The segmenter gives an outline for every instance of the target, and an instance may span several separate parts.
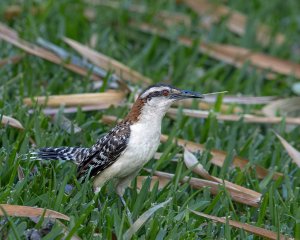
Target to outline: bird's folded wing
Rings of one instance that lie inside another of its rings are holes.
[[[97,141],[96,145],[93,145],[86,157],[80,164],[78,167],[78,173],[80,177],[86,174],[90,171],[90,177],[97,175],[99,173],[114,163],[125,150],[127,146],[129,140],[130,132],[130,126],[128,122],[121,122],[108,133]]]

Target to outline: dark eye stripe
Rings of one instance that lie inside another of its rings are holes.
[[[153,97],[157,97],[162,95],[161,91],[156,91],[151,93],[146,97],[149,99],[151,99]]]

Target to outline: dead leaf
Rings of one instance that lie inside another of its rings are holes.
[[[224,62],[232,65],[239,68],[243,67],[246,63],[257,68],[260,70],[264,70],[285,75],[293,75],[298,78],[300,78],[300,65],[296,63],[287,60],[283,60],[278,58],[261,53],[252,52],[251,50],[244,48],[231,45],[211,43],[207,43],[201,42],[198,49],[202,53],[206,54],[211,57]],[[169,39],[170,37],[166,35],[166,31],[152,25],[144,23],[131,23],[132,26],[137,28],[142,31],[145,32],[158,35]],[[193,46],[193,39],[186,37],[182,36],[177,38],[178,42],[188,47]]]
[[[217,222],[220,222],[226,224],[227,221],[230,226],[245,230],[246,231],[254,234],[258,236],[270,239],[278,240],[278,233],[262,228],[248,224],[239,222],[238,221],[228,220],[226,220],[226,218],[217,217],[200,212],[198,212],[190,209],[188,210],[199,216],[207,218]],[[279,237],[280,240],[288,239],[292,240],[294,238],[289,238],[285,236],[280,234]]]
[[[261,199],[262,194],[247,188],[238,185],[228,181],[212,176],[208,173],[205,169],[198,161],[194,154],[193,154],[186,148],[184,148],[184,161],[188,169],[190,169],[195,173],[199,175],[208,180],[222,184],[224,184],[226,188],[230,188],[235,189],[243,193],[250,195],[254,198]]]
[[[0,39],[1,39],[17,47],[30,54],[44,59],[54,63],[62,66],[72,71],[81,75],[86,76],[90,74],[90,70],[81,67],[73,64],[71,63],[67,63],[62,59],[56,55],[49,51],[43,48],[39,47],[24,40],[20,38],[16,32],[12,29],[3,24],[0,23]],[[98,76],[92,73],[90,77],[94,80],[100,80],[102,79]]]
[[[198,178],[188,177],[184,177],[182,180],[183,183],[189,183],[193,188],[197,189],[201,189],[207,187],[212,194],[214,195],[218,194],[220,190],[223,186],[223,184],[207,180],[200,179]],[[258,207],[261,199],[259,197],[255,197],[246,193],[242,192],[231,187],[227,187],[226,189],[229,193],[233,201],[234,201],[255,207]],[[174,174],[158,171],[154,171],[153,174],[154,175],[159,177],[166,178],[171,180],[175,175]],[[149,169],[145,169],[146,171],[151,172],[153,171]]]
[[[215,177],[211,176],[205,169],[198,161],[196,157],[186,148],[184,148],[184,162],[187,168],[191,170],[204,178],[208,180],[209,180],[213,181],[218,182]],[[222,181],[221,182],[222,184]]]
[[[109,91],[102,93],[90,93],[80,94],[58,95],[53,95],[48,97],[44,96],[35,97],[32,99],[30,98],[26,98],[22,101],[28,106],[32,106],[36,103],[48,106],[49,107],[57,107],[62,105],[67,106],[89,106],[94,105],[101,106],[107,108],[112,105],[120,105],[123,101],[125,97],[125,93],[118,91]]]
[[[180,146],[185,147],[190,151],[194,152],[201,151],[201,152],[206,150],[205,146],[204,145],[182,139],[174,139],[175,143]],[[209,151],[212,155],[212,157],[211,162],[215,165],[222,167],[227,155],[228,154],[224,151],[213,149]],[[245,168],[249,163],[249,161],[241,157],[237,156],[236,155],[233,159],[232,163],[234,167],[237,167],[241,169]],[[256,173],[259,178],[263,178],[267,176],[270,172],[265,168],[258,166],[253,167],[255,168]],[[161,140],[162,142],[166,142],[168,140],[168,136],[162,134],[161,136]],[[276,179],[284,175],[281,173],[275,172],[273,178]]]
[[[121,79],[122,79],[136,83],[140,83],[141,82],[145,84],[149,84],[152,83],[152,80],[131,69],[125,65],[113,59],[82,44],[73,40],[68,38],[64,38],[64,41],[73,48],[77,51],[84,57],[97,66],[106,70],[107,71],[114,71],[115,74]]]
[[[288,117],[287,118],[281,117],[266,117],[258,116],[247,114],[243,114],[239,115],[235,114],[224,114],[214,113],[217,119],[217,120],[226,121],[240,121],[242,118],[245,123],[257,123],[272,124],[276,124],[280,123],[284,120],[285,123],[288,124],[296,125],[300,125],[300,118],[296,118]],[[182,109],[182,113],[187,116],[191,117],[200,118],[208,118],[211,112],[198,110],[188,109]],[[170,108],[167,112],[169,116],[174,117],[172,118],[177,117],[178,111],[178,109],[174,108]]]
[[[226,18],[226,25],[230,31],[237,34],[241,36],[245,34],[247,30],[247,26],[248,18],[247,16],[241,13],[226,6],[219,4],[218,5],[206,0],[183,0],[183,2],[189,6],[193,10],[206,19],[209,17],[210,23],[214,23]],[[259,24],[257,28],[256,33],[256,40],[263,45],[269,44],[272,39],[272,33],[269,27],[263,24]],[[285,40],[285,36],[281,33],[277,33],[274,38],[274,43],[278,45],[283,44]]]
[[[262,111],[265,115],[270,117],[274,117],[278,116],[278,114],[282,116],[299,117],[300,115],[300,97],[293,97],[291,98],[281,99],[274,101],[271,102],[265,106],[262,110]]]
[[[70,219],[69,217],[61,213],[52,210],[41,208],[26,206],[16,205],[4,204],[0,204],[0,216],[3,216],[7,215],[13,217],[39,217],[44,215],[45,217],[52,218],[61,219],[69,221]]]
[[[132,237],[146,222],[155,212],[161,208],[165,207],[172,199],[170,197],[169,199],[164,202],[163,202],[152,207],[141,215],[130,227],[124,234],[123,237],[123,239],[131,239]]]
[[[24,128],[21,123],[17,120],[13,118],[8,116],[2,115],[2,118],[0,115],[1,119],[1,123],[4,125],[9,125],[15,128],[19,129],[24,130]]]
[[[275,132],[274,132],[282,144],[289,155],[295,164],[296,163],[300,168],[300,152],[297,150],[282,137],[278,134]]]

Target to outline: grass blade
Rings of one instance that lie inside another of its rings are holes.
[[[143,226],[146,222],[155,212],[169,203],[172,199],[171,198],[166,201],[159,204],[151,208],[142,214],[133,224],[124,234],[123,237],[125,239],[131,239],[134,234]]]

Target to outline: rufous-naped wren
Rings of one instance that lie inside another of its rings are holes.
[[[136,100],[127,116],[104,136],[98,139],[96,143],[90,148],[76,147],[52,147],[42,148],[37,151],[37,157],[41,159],[54,160],[70,160],[74,162],[78,165],[78,176],[80,177],[90,172],[89,176],[94,178],[93,185],[95,191],[99,191],[102,186],[107,182],[111,180],[115,180],[116,193],[122,198],[126,188],[141,169],[154,155],[160,143],[161,127],[162,119],[173,102],[180,100],[190,98],[203,98],[203,95],[195,92],[178,89],[169,85],[161,84],[157,84],[149,87],[142,92]]]

